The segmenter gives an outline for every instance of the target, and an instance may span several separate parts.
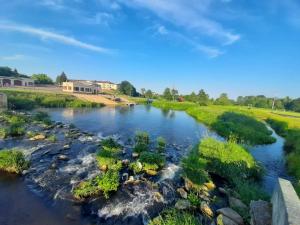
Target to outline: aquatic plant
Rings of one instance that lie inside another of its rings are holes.
[[[159,216],[150,221],[149,225],[201,225],[201,223],[197,217],[190,213],[189,212],[181,211],[174,209],[165,209]]]
[[[36,121],[44,123],[46,125],[51,125],[52,123],[52,122],[49,115],[48,114],[48,113],[40,111],[39,111],[36,113],[35,114],[33,118],[34,121]]]
[[[141,163],[142,163],[144,167],[150,168],[151,167],[155,170],[164,166],[165,162],[165,158],[161,154],[153,152],[142,152],[139,159]],[[157,169],[154,169],[155,168]]]
[[[50,135],[52,136],[47,137],[47,140],[51,142],[56,142],[57,140],[56,135],[54,134]]]
[[[15,150],[0,150],[0,170],[6,171],[8,172],[20,174],[24,170],[28,168],[29,164],[28,160],[27,162],[24,155],[21,151]]]
[[[96,181],[99,187],[103,193],[105,197],[105,198],[109,198],[109,193],[112,191],[117,191],[119,186],[119,178],[120,180],[119,174],[119,170],[113,169],[109,169],[108,171],[101,176],[96,177]]]
[[[101,148],[98,152],[96,158],[100,167],[105,167],[109,168],[113,166],[119,162],[119,156],[121,149],[121,147],[114,139],[110,138],[108,139],[102,140],[100,144],[101,144]]]
[[[163,153],[165,151],[166,145],[166,140],[162,137],[158,137],[156,141],[157,143],[156,149],[159,153]]]
[[[134,140],[135,140],[135,145],[133,151],[137,153],[142,153],[140,152],[148,151],[149,149],[149,145],[150,141],[149,134],[146,132],[139,131],[137,132],[136,132]]]

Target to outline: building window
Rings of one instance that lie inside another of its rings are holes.
[[[63,89],[66,90],[67,90],[67,86],[63,86]]]
[[[75,87],[74,89],[75,91],[79,91],[79,87]]]
[[[72,90],[72,87],[70,86],[68,86],[68,90]]]
[[[84,88],[82,86],[80,89],[81,92],[84,92]]]

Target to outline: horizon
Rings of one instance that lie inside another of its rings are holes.
[[[15,68],[21,73],[29,75],[40,73],[45,73],[53,79],[64,70],[69,79],[106,80],[119,83],[123,80],[129,80],[138,90],[145,87],[161,94],[166,87],[178,89],[181,94],[188,94],[204,89],[211,97],[216,98],[222,93],[227,93],[233,100],[239,96],[262,95],[269,97],[299,97],[298,85],[300,81],[299,71],[300,45],[298,44],[300,36],[300,3],[295,0],[280,1],[238,2],[231,0],[193,0],[188,3],[182,0],[167,1],[157,0],[150,1],[134,0],[94,0],[88,3],[82,1],[46,0],[35,2],[14,0],[2,3],[0,10],[0,38],[1,44],[0,65]]]

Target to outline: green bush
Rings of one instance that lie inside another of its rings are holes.
[[[22,173],[23,170],[27,169],[29,165],[28,161],[26,161],[24,156],[23,153],[17,150],[1,150],[0,153],[0,170],[1,170],[13,173],[18,173],[16,174]]]
[[[143,171],[143,167],[141,167],[139,166],[137,161],[135,162],[133,162],[129,164],[129,169],[130,169],[136,174],[141,173]]]
[[[52,142],[56,142],[57,140],[56,135],[54,134],[48,137],[47,138],[48,141]]]
[[[74,197],[78,199],[82,199],[91,197],[96,196],[99,194],[100,194],[101,191],[98,185],[97,184],[96,179],[92,179],[90,180],[81,182],[79,185],[74,188],[72,192]]]
[[[252,145],[269,144],[276,142],[275,138],[271,136],[272,132],[261,122],[257,120],[252,117],[238,113],[231,112],[227,112],[219,116],[216,122],[212,124],[212,128],[217,131],[217,133],[224,137],[228,138],[232,135],[237,137],[238,142],[250,144]]]
[[[139,131],[140,132],[136,132],[135,137],[135,143],[138,144],[142,144],[148,146],[150,142],[149,134],[147,132],[143,132]]]
[[[103,166],[111,167],[118,163],[119,163],[119,155],[121,151],[121,147],[114,139],[110,138],[107,139],[103,140],[102,140],[100,144],[101,144],[101,149],[97,154],[96,158],[100,167]]]
[[[33,119],[36,121],[41,122],[47,125],[51,125],[52,123],[50,116],[49,117],[48,113],[40,111],[39,111],[34,115]]]
[[[158,168],[154,170],[157,170],[159,168],[163,167],[165,163],[165,158],[161,155],[159,153],[149,152],[142,152],[139,159],[143,166],[144,168],[144,166],[150,169],[150,167],[154,168]]]
[[[181,211],[174,209],[165,209],[159,216],[150,221],[149,225],[201,225],[201,223],[197,217],[196,217],[192,214],[188,212]]]
[[[2,128],[1,126],[0,131],[0,139],[2,139],[6,138],[9,134],[9,132],[7,128]]]
[[[206,170],[206,165],[207,163],[205,159],[201,158],[200,157],[196,147],[189,154],[188,156],[182,159],[183,176],[191,181],[195,186],[196,187],[201,185],[209,180],[209,176]]]
[[[200,208],[201,203],[201,199],[198,195],[197,192],[191,191],[190,191],[187,196],[187,198],[191,204],[193,206],[198,208],[199,206]]]
[[[283,121],[279,121],[269,118],[266,121],[275,131],[278,135],[285,137],[287,134],[288,127],[288,123]]]
[[[120,179],[119,175],[119,171],[114,169],[109,169],[105,174],[97,178],[97,182],[99,186],[105,197],[105,198],[109,198],[109,193],[112,191],[117,191],[119,186],[119,179]]]

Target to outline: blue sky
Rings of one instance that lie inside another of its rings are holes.
[[[242,95],[264,94],[268,96],[283,96],[300,97],[300,2],[296,0],[259,0],[255,1],[241,0],[75,0],[2,0],[0,10],[0,66],[9,66],[29,75],[35,73],[46,73],[54,78],[63,71],[71,78],[82,79],[110,80],[116,82],[129,79],[138,89],[145,87],[161,93],[166,86],[178,88],[181,93],[188,93],[204,88],[213,98],[225,91],[232,98]]]

